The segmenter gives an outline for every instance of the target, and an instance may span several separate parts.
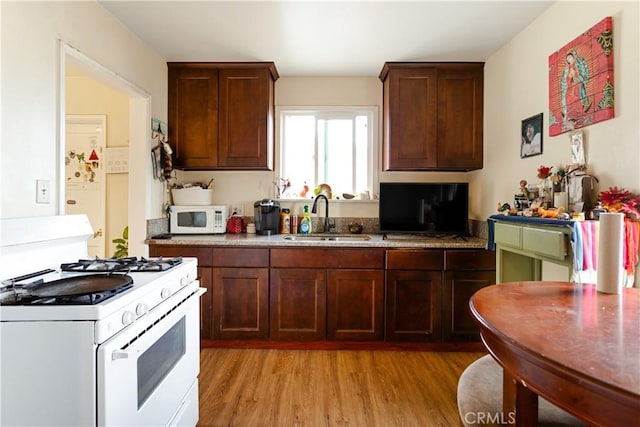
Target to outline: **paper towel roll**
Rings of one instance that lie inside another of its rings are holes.
[[[556,208],[563,207],[565,211],[568,211],[568,193],[566,192],[557,192],[555,193],[554,194],[554,207]]]
[[[597,260],[597,278],[596,289],[600,292],[612,294],[618,294],[622,292],[623,278],[623,251],[624,229],[624,215],[621,213],[601,213],[599,219],[599,230]]]

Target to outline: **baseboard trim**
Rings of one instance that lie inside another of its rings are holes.
[[[448,343],[426,343],[404,342],[366,342],[344,341],[282,341],[260,340],[219,340],[203,339],[201,342],[201,348],[257,349],[307,350],[369,350],[392,351],[421,351],[444,352],[486,352],[486,349],[482,342]]]

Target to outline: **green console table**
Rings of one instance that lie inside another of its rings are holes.
[[[568,267],[569,271],[568,279],[571,279],[573,260],[573,252],[571,242],[571,236],[573,228],[573,221],[534,218],[512,217],[494,215],[489,218],[490,246],[495,243],[496,257],[496,282],[501,283],[519,281],[542,281],[542,260]]]

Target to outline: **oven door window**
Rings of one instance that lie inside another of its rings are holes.
[[[184,355],[186,350],[186,338],[185,317],[182,317],[178,322],[140,356],[137,361],[138,409],[140,408],[157,387]]]
[[[199,227],[203,228],[207,226],[207,211],[193,211],[191,212],[182,212],[177,214],[177,225],[187,227]]]

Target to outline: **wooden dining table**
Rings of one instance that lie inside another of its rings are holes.
[[[548,281],[524,281],[498,284],[481,289],[472,296],[469,303],[472,314],[480,328],[482,340],[490,353],[503,368],[503,411],[519,426],[537,426],[539,396],[592,425],[607,426],[630,426],[640,424],[640,288],[624,288],[621,294],[608,294],[597,292],[595,285]]]

